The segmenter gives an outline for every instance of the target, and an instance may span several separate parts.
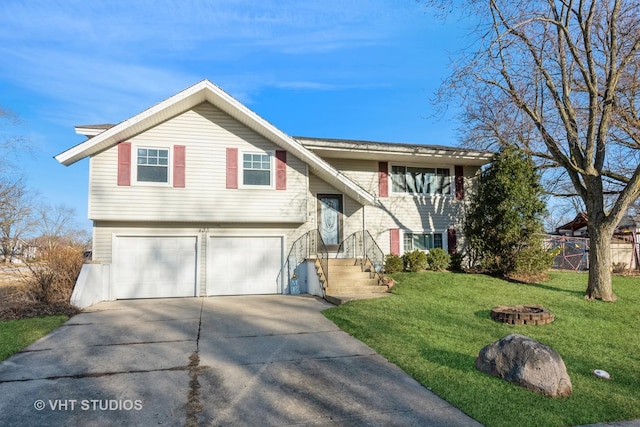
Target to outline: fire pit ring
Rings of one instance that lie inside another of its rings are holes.
[[[542,306],[538,305],[512,305],[510,306],[500,306],[494,307],[491,311],[491,318],[495,321],[516,325],[545,325],[551,323],[555,320],[555,315]]]

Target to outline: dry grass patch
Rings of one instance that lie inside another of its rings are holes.
[[[69,303],[74,286],[83,264],[82,248],[62,247],[46,253],[43,261],[35,263],[0,265],[0,320],[10,320],[57,315],[73,316],[81,311]]]

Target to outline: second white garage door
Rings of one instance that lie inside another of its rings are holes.
[[[113,258],[112,296],[116,299],[139,298],[178,297],[196,296],[196,246],[197,240],[195,236],[117,236],[114,237]]]
[[[227,237],[213,236],[209,238],[207,250],[207,294],[212,295],[236,295],[259,294],[272,294],[281,293],[281,285],[276,282],[282,263],[283,238],[270,236],[250,237]]]

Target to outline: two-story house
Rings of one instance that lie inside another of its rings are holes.
[[[384,254],[439,247],[454,253],[458,244],[465,191],[482,166],[490,161],[491,153],[450,147],[295,137],[282,132],[208,80],[204,80],[118,124],[79,126],[75,130],[89,139],[55,156],[58,161],[67,166],[89,156],[89,217],[93,222],[93,264],[87,265],[81,276],[87,301],[133,298],[290,293],[293,251],[308,259],[361,255],[375,247]],[[318,267],[320,279],[307,276],[302,291],[321,295],[331,273],[326,265]]]

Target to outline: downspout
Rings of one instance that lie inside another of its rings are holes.
[[[367,251],[366,244],[365,231],[366,233],[366,225],[365,218],[366,220],[365,211],[365,204],[363,204],[362,207],[362,228],[363,250],[363,254],[361,262],[362,270],[364,270]]]

